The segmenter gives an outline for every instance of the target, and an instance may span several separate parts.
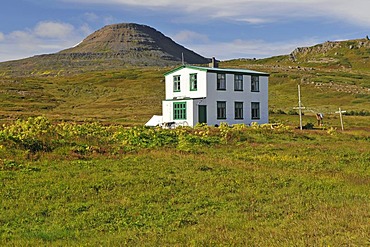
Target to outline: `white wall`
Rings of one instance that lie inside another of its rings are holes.
[[[187,102],[187,121],[190,126],[194,126],[198,121],[198,104],[203,105],[207,105],[207,121],[208,125],[213,125],[225,122],[232,124],[242,123],[249,124],[252,122],[264,123],[268,123],[268,76],[259,76],[259,92],[251,92],[251,75],[243,75],[243,91],[234,91],[234,74],[226,74],[226,91],[217,90],[217,72],[209,72],[188,68],[184,68],[165,76],[166,98],[162,105],[163,119],[164,122],[182,122],[185,120],[173,120],[173,102]],[[226,119],[221,120],[217,119],[217,101],[226,101]],[[251,119],[251,102],[260,102],[260,119]],[[243,102],[243,119],[235,119],[234,115],[235,107],[234,102]],[[197,73],[198,91],[190,91],[190,74]],[[180,83],[181,87],[180,92],[173,92],[173,75],[180,75],[181,79]],[[179,97],[189,97],[194,99],[179,99]]]
[[[182,69],[174,72],[165,76],[165,93],[166,91],[165,99],[172,99],[175,97],[182,97],[199,98],[206,97],[206,71],[202,71],[194,69],[188,68],[184,68]],[[190,91],[190,74],[195,74],[193,73],[197,74],[198,90],[196,91]],[[180,83],[180,92],[174,92],[173,87],[173,76],[176,76],[174,75],[179,75],[181,76]]]
[[[208,81],[207,98],[202,104],[207,104],[207,120],[209,125],[213,125],[218,124],[219,126],[221,122],[225,122],[232,124],[242,123],[249,124],[252,122],[264,123],[268,123],[268,76],[260,76],[259,80],[260,92],[251,92],[251,75],[243,75],[243,91],[234,91],[234,75],[230,74],[226,74],[226,91],[217,90],[217,73],[208,73],[207,77]],[[226,119],[217,119],[217,101],[226,101]],[[260,119],[251,119],[251,102],[260,102]],[[243,111],[244,119],[235,119],[234,114],[235,110],[234,102],[243,102]]]
[[[163,122],[169,122],[182,123],[186,121],[188,126],[194,126],[198,121],[198,117],[197,112],[195,115],[194,113],[194,109],[197,108],[196,102],[193,101],[195,100],[190,99],[188,100],[168,100],[162,101]],[[174,120],[173,117],[173,104],[176,102],[186,102],[186,120]]]

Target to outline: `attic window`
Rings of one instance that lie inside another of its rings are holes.
[[[251,91],[254,92],[259,92],[259,77],[257,76],[251,76]]]
[[[243,91],[243,75],[239,75],[237,73],[234,77],[234,90],[237,91]]]
[[[190,91],[197,91],[197,74],[190,74]]]
[[[226,90],[226,78],[225,74],[217,74],[217,90]]]
[[[177,75],[173,76],[173,91],[176,92],[180,92],[180,77],[181,79],[180,75]]]

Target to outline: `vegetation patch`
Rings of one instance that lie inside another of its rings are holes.
[[[148,243],[161,246],[174,245],[259,245],[263,246],[348,245],[363,246],[368,243],[367,234],[370,230],[368,225],[370,173],[370,154],[369,135],[365,132],[333,132],[310,130],[299,131],[281,124],[267,125],[221,125],[217,128],[204,125],[199,125],[193,128],[164,129],[101,124],[97,122],[76,123],[72,122],[52,122],[43,116],[12,122],[0,128],[0,195],[2,199],[0,210],[1,246],[36,245],[60,246],[67,245],[129,245],[144,246]]]

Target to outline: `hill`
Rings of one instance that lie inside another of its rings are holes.
[[[269,72],[270,74],[270,91],[269,96],[270,110],[274,112],[287,112],[292,110],[292,108],[297,101],[297,85],[301,84],[303,102],[307,108],[307,112],[317,111],[331,114],[339,107],[350,109],[356,111],[370,111],[370,41],[366,38],[360,39],[341,41],[330,41],[310,47],[303,47],[297,48],[290,54],[262,59],[237,59],[223,62],[222,66],[240,68],[247,68]]]
[[[150,44],[136,42],[136,47],[126,40],[137,40],[141,38],[128,38],[128,34],[118,38],[111,29],[120,29],[130,24],[121,24],[108,26],[87,37],[82,43],[73,48],[51,55],[38,56],[28,59],[0,64],[0,121],[31,116],[44,115],[52,119],[74,120],[81,121],[86,119],[120,123],[129,125],[145,123],[152,115],[162,113],[161,103],[164,97],[163,74],[173,67],[156,66],[136,66],[124,64],[122,60],[108,58],[113,54],[119,54],[117,40],[123,39],[128,54],[140,54],[147,59],[146,53],[154,50],[144,49]],[[370,113],[370,63],[367,57],[370,53],[368,39],[360,39],[338,42],[327,42],[312,47],[298,48],[290,54],[263,59],[238,59],[221,62],[219,67],[251,69],[270,73],[269,96],[270,121],[280,121],[296,125],[295,116],[287,117],[294,112],[293,107],[297,106],[297,84],[301,84],[302,94],[302,103],[306,107],[304,123],[316,121],[309,115],[321,111],[326,117],[326,123],[331,124],[330,115],[337,124],[335,111],[340,107],[354,115]],[[367,119],[357,119],[353,123],[359,126],[368,126]],[[155,31],[151,28],[134,24],[132,27],[145,29]],[[152,54],[158,54],[166,48],[159,48]],[[59,56],[66,59],[51,60]],[[174,58],[172,65],[178,64]],[[108,39],[107,34],[113,34]],[[88,60],[88,56],[95,57]],[[153,41],[151,45],[158,44]],[[104,53],[102,47],[106,47]]]
[[[80,43],[74,47],[52,54],[40,55],[25,59],[10,62],[0,63],[0,69],[7,69],[14,74],[29,73],[43,73],[53,71],[60,73],[67,71],[71,72],[78,70],[99,70],[107,68],[117,68],[135,66],[167,66],[180,64],[183,56],[186,63],[195,64],[200,64],[209,63],[208,59],[178,44],[171,39],[160,32],[149,26],[131,23],[124,23],[105,26],[88,36]]]

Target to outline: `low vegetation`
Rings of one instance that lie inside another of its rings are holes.
[[[0,128],[0,191],[2,200],[0,210],[0,242],[2,246],[66,246],[86,245],[187,246],[241,245],[246,246],[364,246],[369,243],[370,181],[370,145],[368,133],[354,132],[340,132],[332,128],[321,130],[300,131],[284,125],[222,125],[218,128],[200,125],[193,128],[179,128],[174,130],[116,125],[107,125],[96,122],[75,123],[71,122],[52,122],[43,116],[9,123]]]
[[[288,55],[264,59],[236,60],[221,62],[220,67],[246,68],[270,73],[269,94],[270,125],[242,125],[213,127],[201,125],[191,128],[180,128],[173,130],[142,127],[152,115],[161,113],[161,103],[164,97],[163,74],[172,68],[113,66],[100,61],[73,67],[57,63],[47,67],[15,61],[0,65],[0,246],[7,246],[280,246],[367,246],[370,242],[370,140],[369,131],[370,93],[369,54],[368,41],[358,40],[340,43],[329,43],[308,49],[298,49],[293,60]],[[305,107],[303,118],[303,132],[298,129],[299,119],[293,107],[297,107],[297,84],[301,85],[302,102]],[[318,111],[324,114],[324,126],[317,126],[315,115]],[[339,108],[346,111],[343,120],[345,131],[341,131]]]

